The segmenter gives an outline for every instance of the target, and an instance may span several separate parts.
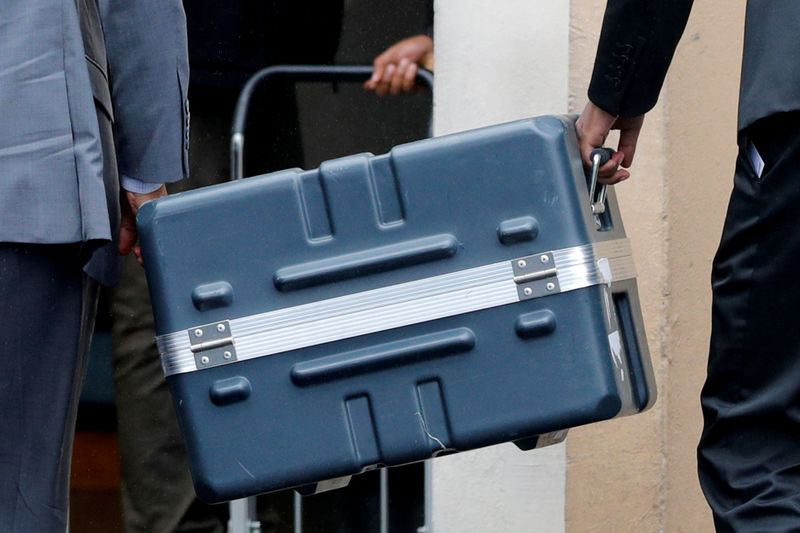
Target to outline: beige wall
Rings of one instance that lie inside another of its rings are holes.
[[[617,188],[627,231],[633,242],[651,354],[658,377],[659,401],[648,414],[573,430],[568,441],[566,513],[567,532],[713,532],[710,514],[699,489],[695,468],[695,449],[701,426],[699,394],[704,377],[710,318],[710,265],[720,233],[731,182],[735,152],[736,101],[740,63],[744,0],[707,0],[696,4],[658,105],[648,116],[632,172],[634,177]],[[605,2],[601,0],[572,0],[570,64],[570,99],[572,110],[579,113],[586,101],[586,91]]]

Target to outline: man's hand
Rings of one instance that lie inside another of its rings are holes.
[[[620,130],[620,136],[617,151],[608,162],[601,167],[598,178],[601,183],[612,184],[617,183],[630,177],[630,172],[619,167],[629,168],[632,164],[640,131],[644,120],[644,115],[633,117],[617,117],[606,112],[589,101],[577,122],[576,126],[579,142],[580,150],[584,165],[591,167],[590,152],[596,148],[602,147],[608,135],[611,130]]]
[[[119,241],[118,246],[120,255],[127,255],[134,252],[140,264],[143,264],[141,253],[141,249],[138,243],[138,235],[135,219],[139,209],[145,202],[168,195],[167,194],[166,186],[162,185],[159,189],[151,193],[143,194],[134,193],[126,191],[122,191],[121,198],[121,219]]]
[[[418,35],[401,41],[390,47],[374,60],[374,71],[372,76],[364,85],[365,89],[375,91],[380,97],[389,94],[397,94],[401,91],[410,91],[414,86],[418,67],[433,69],[433,40],[426,35]]]

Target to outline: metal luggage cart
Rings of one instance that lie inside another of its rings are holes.
[[[230,145],[230,180],[243,179],[246,175],[244,164],[245,130],[248,113],[255,90],[264,84],[281,80],[302,83],[362,83],[370,78],[373,72],[372,66],[350,65],[278,65],[265,68],[257,72],[250,78],[241,91],[235,110]],[[228,526],[229,533],[261,533],[261,526],[256,517],[256,497],[252,497],[229,502],[230,518]],[[380,477],[379,502],[379,515],[380,533],[390,533],[389,518],[389,470],[381,469],[379,473]],[[431,504],[432,500],[431,467],[429,462],[424,463],[424,524],[418,529],[418,533],[431,533]],[[293,515],[294,533],[303,533],[303,496],[295,490]],[[430,70],[418,69],[416,84],[428,90],[433,91],[433,74]],[[319,485],[308,490],[309,494],[346,485],[346,480],[341,484],[325,488]]]

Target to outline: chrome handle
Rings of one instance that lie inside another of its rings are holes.
[[[607,184],[600,184],[598,196],[596,194],[597,190],[599,169],[607,162],[609,161],[614,153],[614,151],[608,148],[596,148],[591,152],[590,157],[592,163],[589,196],[592,213],[594,215],[604,214],[606,207],[605,203],[607,191]]]

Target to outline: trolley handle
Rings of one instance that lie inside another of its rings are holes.
[[[373,67],[365,65],[277,65],[267,67],[253,74],[246,83],[239,95],[234,114],[230,151],[231,155],[231,179],[235,180],[244,178],[244,131],[251,98],[256,88],[261,84],[276,79],[287,79],[297,82],[363,82],[369,79],[373,73]],[[431,71],[421,68],[417,70],[416,80],[429,89],[433,90],[433,75]]]

